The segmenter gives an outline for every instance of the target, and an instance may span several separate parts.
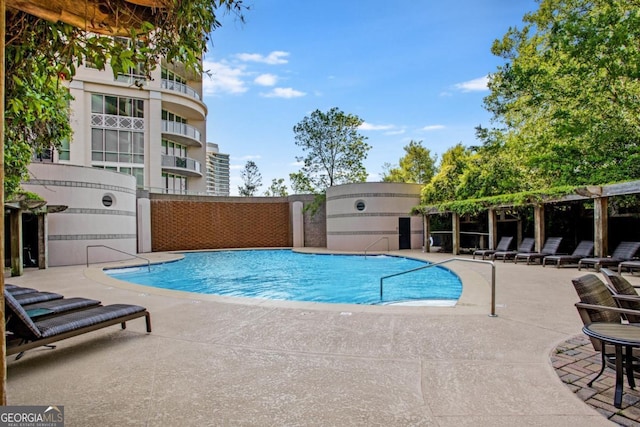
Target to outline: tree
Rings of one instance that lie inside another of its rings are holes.
[[[485,106],[493,115],[493,121],[502,127],[504,146],[512,158],[521,162],[530,185],[547,187],[565,185],[599,184],[640,178],[640,73],[637,65],[640,61],[640,2],[636,0],[541,0],[538,11],[525,16],[523,29],[511,28],[502,39],[494,41],[492,52],[506,61],[490,78],[490,95],[485,98]]]
[[[423,187],[422,194],[422,199],[424,203],[430,203],[455,200],[461,184],[461,178],[464,172],[468,168],[471,155],[471,151],[460,143],[445,152],[442,157],[439,167],[438,173],[434,176],[430,183]]]
[[[51,22],[12,8],[6,9],[5,128],[5,198],[17,190],[33,154],[52,147],[59,147],[63,141],[71,136],[68,105],[69,95],[64,83],[74,77],[77,66],[86,63],[103,70],[108,62],[115,75],[133,69],[146,77],[163,60],[182,63],[187,70],[202,73],[202,55],[207,49],[210,33],[221,25],[218,19],[219,11],[236,13],[242,20],[243,0],[200,0],[175,2],[171,1],[163,2],[161,7],[143,8],[122,0],[108,0],[100,4],[102,14],[111,18],[107,25],[94,25],[95,14],[88,18],[87,24],[76,26],[61,22]],[[87,25],[101,34],[84,31]],[[128,43],[111,35],[127,36]],[[60,19],[76,16],[62,13]],[[78,7],[72,1],[65,6]],[[89,5],[82,3],[81,10]]]
[[[284,183],[284,178],[275,179],[274,177],[269,188],[265,192],[265,196],[272,197],[284,197],[288,196],[287,186]]]
[[[296,188],[304,188],[318,194],[324,192],[329,187],[340,184],[359,182],[365,182],[367,175],[366,170],[363,164],[370,146],[365,142],[366,138],[358,133],[358,127],[364,122],[358,116],[347,114],[335,107],[326,112],[316,110],[293,127],[296,145],[302,148],[307,155],[296,157],[296,160],[304,163],[298,174],[294,174],[292,182],[296,182]]]
[[[254,161],[249,160],[245,165],[245,167],[242,172],[241,175],[244,185],[238,187],[240,197],[241,196],[254,196],[259,187],[262,185],[262,177],[256,164]]]
[[[398,167],[392,167],[388,164],[384,164],[387,170],[383,175],[382,181],[386,182],[400,182],[425,184],[429,182],[435,173],[435,166],[436,158],[431,156],[430,150],[426,148],[422,145],[422,141],[411,141],[404,149],[406,154],[400,159]]]

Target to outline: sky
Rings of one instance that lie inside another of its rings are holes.
[[[397,2],[386,0],[244,0],[251,9],[244,11],[244,24],[232,15],[221,16],[222,27],[212,33],[212,44],[205,56],[204,67],[210,74],[203,79],[204,101],[208,108],[207,141],[217,143],[221,153],[230,154],[230,195],[237,195],[242,184],[241,173],[247,161],[254,160],[262,176],[262,186],[255,195],[263,195],[273,179],[284,178],[288,185],[288,175],[301,169],[295,158],[306,154],[295,143],[294,126],[317,109],[325,112],[334,107],[365,121],[359,130],[371,147],[364,162],[370,182],[381,181],[385,163],[396,165],[405,152],[403,148],[412,140],[419,141],[439,159],[444,152],[458,143],[468,146],[476,145],[475,126],[491,126],[490,115],[483,107],[482,99],[489,94],[486,84],[488,75],[504,62],[490,52],[493,41],[502,37],[510,27],[522,27],[523,14],[537,10],[536,0],[478,0]]]

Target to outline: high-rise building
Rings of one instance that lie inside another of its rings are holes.
[[[152,74],[150,81],[132,69],[129,74],[120,74],[115,80],[110,67],[103,71],[87,66],[79,67],[76,75],[69,85],[73,100],[71,104],[71,120],[73,131],[73,140],[54,155],[53,162],[101,168],[136,176],[137,187],[154,192],[182,194],[206,194],[205,164],[206,160],[206,124],[207,108],[202,99],[202,78],[185,72],[182,67],[163,62]]]
[[[220,153],[218,144],[207,142],[206,151],[207,160],[206,165],[207,195],[224,196],[229,196],[230,192],[230,178],[229,155],[227,154]]]

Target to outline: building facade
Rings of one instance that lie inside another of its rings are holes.
[[[191,77],[179,67],[164,62],[152,73],[150,81],[133,71],[129,74],[114,77],[110,67],[103,71],[86,66],[79,67],[76,75],[68,86],[74,99],[70,105],[73,140],[53,154],[53,162],[104,169],[134,175],[137,188],[159,193],[180,194],[206,194],[206,125],[207,109],[202,100],[202,78]]]
[[[207,159],[206,164],[206,188],[207,195],[222,196],[229,196],[230,192],[230,176],[229,155],[227,154],[220,153],[218,144],[207,142],[206,151],[206,155]]]

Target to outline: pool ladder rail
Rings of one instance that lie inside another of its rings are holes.
[[[86,247],[86,266],[89,267],[89,249],[92,248],[97,248],[99,247],[109,249],[126,255],[146,261],[147,266],[149,273],[150,271],[150,266],[151,262],[148,258],[142,257],[138,255],[129,253],[106,245],[89,245],[87,246]]]
[[[381,237],[372,243],[367,246],[364,250],[364,255],[366,260],[367,252],[367,250],[377,243],[381,241],[386,239],[387,243],[387,252],[391,251],[390,250],[389,245],[389,237],[385,236]]]
[[[402,275],[442,265],[450,262],[457,261],[479,263],[487,264],[491,266],[491,311],[489,315],[491,317],[497,317],[495,310],[495,265],[493,261],[482,260],[463,258],[456,257],[448,259],[409,270],[385,276],[380,278],[380,301],[383,301],[383,283],[385,279]]]

